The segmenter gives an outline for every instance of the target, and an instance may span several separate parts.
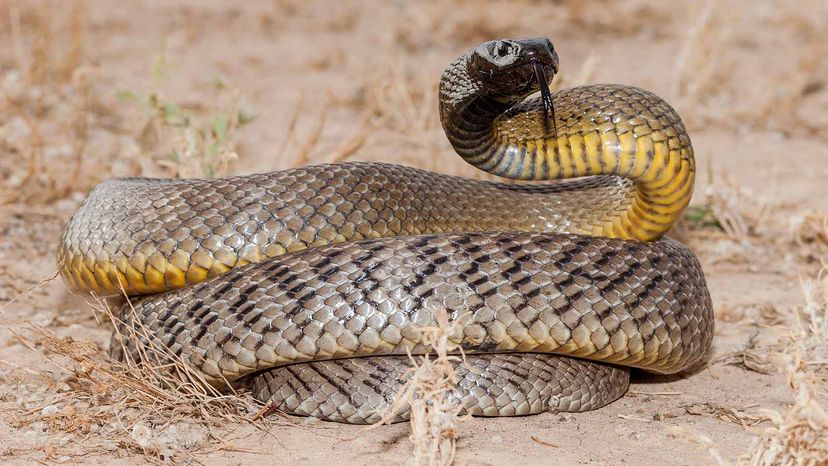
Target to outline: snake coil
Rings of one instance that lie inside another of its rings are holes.
[[[141,297],[123,308],[121,328],[113,335],[112,353],[123,358],[150,343],[162,346],[216,387],[247,377],[256,396],[287,412],[352,423],[374,422],[405,379],[409,364],[406,353],[427,353],[421,328],[435,324],[434,311],[445,310],[456,327],[451,342],[467,354],[453,397],[471,414],[490,416],[593,409],[611,402],[627,390],[630,366],[661,374],[684,370],[708,354],[713,334],[713,315],[704,276],[695,256],[679,242],[660,238],[680,218],[692,194],[695,170],[692,147],[680,118],[666,102],[649,92],[626,85],[589,85],[550,94],[544,84],[558,69],[558,57],[548,39],[488,41],[452,62],[443,74],[440,87],[440,119],[454,150],[470,164],[496,175],[521,180],[583,179],[542,186],[483,182],[382,163],[348,163],[305,167],[265,174],[209,180],[114,179],[98,185],[68,223],[58,250],[59,271],[74,289]],[[134,338],[124,329],[140,325],[147,334]],[[541,89],[542,98],[527,98]]]

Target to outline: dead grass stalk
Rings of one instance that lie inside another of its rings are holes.
[[[260,407],[252,398],[234,393],[224,394],[204,383],[198,375],[165,347],[154,343],[141,325],[125,325],[110,309],[106,302],[99,300],[95,308],[96,318],[112,320],[119,332],[112,342],[139,341],[148,345],[132,352],[121,346],[122,353],[128,356],[125,361],[117,361],[103,354],[94,342],[60,337],[45,328],[31,324],[14,333],[21,343],[44,356],[62,375],[56,375],[46,369],[16,370],[16,377],[6,376],[5,387],[0,393],[2,408],[16,428],[30,427],[55,433],[61,440],[48,451],[48,459],[69,458],[122,450],[140,454],[150,462],[193,461],[193,454],[232,448],[224,436],[235,426],[247,423],[259,424],[267,421],[252,419]],[[17,455],[34,455],[36,451],[26,451]],[[125,312],[135,312],[128,305]]]
[[[751,447],[746,464],[752,466],[780,466],[820,465],[828,463],[828,413],[818,400],[812,375],[802,360],[801,354],[798,350],[788,371],[788,383],[794,395],[794,404],[784,415],[774,411],[766,412],[774,426],[766,429]]]
[[[434,310],[435,326],[423,328],[423,345],[431,350],[431,354],[426,354],[418,358],[411,357],[412,365],[410,378],[399,391],[378,425],[394,418],[402,410],[410,406],[410,423],[411,433],[409,438],[413,445],[413,465],[453,465],[456,452],[456,443],[462,406],[448,397],[456,386],[458,374],[456,366],[463,361],[462,356],[450,355],[456,349],[463,332],[457,322],[450,323],[446,309],[438,308]]]
[[[790,349],[786,352],[787,368],[787,382],[793,397],[793,405],[783,413],[767,409],[761,410],[762,415],[774,424],[758,434],[751,447],[739,463],[751,466],[812,466],[828,464],[828,411],[821,401],[816,386],[816,381],[826,377],[823,373],[828,354],[828,272],[824,268],[815,279],[800,281],[805,303],[796,311],[799,331],[791,336],[791,341],[779,346]],[[729,464],[718,452],[715,443],[707,436],[686,428],[673,427],[673,433],[702,446],[719,465]]]
[[[705,188],[703,205],[688,207],[683,221],[677,230],[680,237],[702,252],[709,252],[715,263],[741,264],[749,268],[770,267],[770,260],[789,260],[792,268],[801,268],[800,272],[812,273],[822,266],[828,253],[828,214],[813,211],[797,212],[792,204],[781,202],[773,196],[774,188],[770,188],[771,194],[762,195],[739,186],[724,173]],[[774,262],[773,267],[779,270],[779,264]]]
[[[815,279],[806,279],[801,281],[801,288],[804,296],[805,302],[801,309],[796,313],[799,330],[799,338],[811,346],[821,344],[828,345],[828,267],[824,267],[819,273]]]

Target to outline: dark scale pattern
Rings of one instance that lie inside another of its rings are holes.
[[[456,343],[468,352],[489,351],[548,352],[619,364],[667,374],[684,369],[706,354],[712,340],[712,310],[704,278],[693,254],[677,242],[666,240],[650,244],[566,234],[477,233],[473,234],[387,238],[314,248],[266,260],[175,292],[148,297],[134,304],[137,317],[155,340],[217,384],[263,369],[303,361],[422,352],[420,327],[435,325],[431,310],[444,308],[454,320],[463,319],[463,337]],[[135,351],[135,341],[126,341],[129,351]],[[131,309],[126,307],[125,319],[129,322]]]
[[[713,333],[713,315],[704,276],[693,254],[680,244],[659,239],[680,218],[692,194],[696,169],[689,137],[677,113],[658,96],[632,86],[600,84],[564,90],[553,95],[554,111],[527,97],[558,70],[558,58],[548,39],[488,41],[452,63],[442,75],[439,98],[441,122],[455,151],[472,165],[497,175],[528,181],[591,177],[542,187],[476,181],[382,163],[348,163],[298,168],[274,173],[214,180],[116,179],[97,186],[69,222],[58,250],[59,272],[72,287],[107,294],[151,295],[122,310],[126,326],[145,325],[144,338],[113,337],[112,353],[125,358],[150,343],[167,348],[218,387],[251,373],[259,396],[273,399],[282,409],[349,422],[366,422],[369,410],[387,402],[406,360],[397,356],[424,351],[420,329],[434,324],[433,310],[446,309],[457,326],[455,345],[470,354],[455,396],[469,412],[484,415],[520,414],[548,409],[569,410],[591,409],[614,399],[626,389],[627,366],[664,374],[680,371],[707,355]]]
[[[223,273],[238,266],[314,246],[362,239],[414,234],[495,230],[532,231],[565,231],[572,220],[590,215],[591,207],[577,200],[585,190],[615,202],[611,193],[624,187],[611,178],[585,180],[553,186],[516,186],[448,176],[390,164],[348,163],[333,165],[320,165],[254,176],[209,180],[152,180],[118,179],[99,184],[69,222],[57,254],[62,276],[73,288],[120,295],[119,279],[129,294],[151,294],[182,287]]]
[[[504,177],[525,180],[564,179],[588,175],[620,177],[611,195],[620,202],[606,202],[608,198],[596,198],[587,188],[569,201],[590,205],[591,211],[571,222],[566,231],[649,241],[659,238],[679,219],[692,194],[695,175],[695,163],[690,139],[679,116],[669,104],[651,92],[631,86],[615,84],[597,84],[566,89],[553,94],[555,124],[550,124],[551,114],[545,110],[542,98],[526,99],[529,94],[538,90],[537,79],[520,72],[520,62],[531,67],[531,60],[541,57],[549,73],[557,69],[557,58],[549,45],[535,41],[511,41],[516,47],[525,49],[524,53],[518,52],[510,66],[499,68],[491,64],[492,57],[480,58],[480,46],[456,60],[443,72],[440,89],[440,113],[442,125],[455,151],[469,163],[485,171]]]
[[[599,408],[622,396],[629,384],[629,371],[623,368],[558,356],[529,353],[477,355],[467,360],[467,365],[457,364],[458,377],[457,386],[448,398],[462,406],[462,412],[478,416],[507,416],[537,414],[543,412],[580,412]],[[362,358],[291,365],[279,370],[267,371],[252,380],[251,387],[255,398],[268,401],[280,411],[332,421],[355,424],[369,424],[379,422],[398,392],[411,376],[411,361],[403,355],[381,358]],[[387,421],[399,422],[409,420],[410,407],[406,404]]]

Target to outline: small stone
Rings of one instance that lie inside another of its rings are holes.
[[[48,405],[41,410],[41,415],[44,416],[52,416],[56,415],[60,412],[60,408],[56,405]]]
[[[137,443],[140,447],[145,449],[149,447],[153,436],[150,428],[143,424],[139,423],[134,425],[131,434],[132,439]]]
[[[109,440],[105,440],[100,443],[101,448],[102,448],[107,451],[114,451],[119,449],[118,444],[114,441]]]

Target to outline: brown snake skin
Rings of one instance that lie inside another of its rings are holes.
[[[405,379],[409,363],[405,353],[424,353],[421,328],[435,324],[433,310],[445,310],[457,327],[451,343],[467,353],[453,397],[471,414],[487,416],[595,409],[625,393],[631,366],[658,373],[676,373],[705,357],[713,336],[712,308],[703,273],[694,255],[679,242],[657,239],[679,218],[692,192],[694,168],[689,138],[673,109],[652,93],[622,85],[594,85],[555,94],[555,124],[542,123],[543,104],[522,99],[538,88],[539,74],[557,72],[557,57],[546,39],[488,42],[458,59],[445,72],[441,86],[441,118],[452,145],[469,162],[496,174],[525,180],[598,175],[562,184],[525,186],[469,180],[395,165],[359,162],[298,168],[274,173],[213,180],[117,179],[98,185],[68,224],[58,251],[59,270],[71,287],[107,294],[149,295],[124,307],[111,349],[119,357],[135,356],[148,344],[164,347],[213,385],[222,386],[249,376],[254,395],[284,411],[348,423],[374,422]],[[137,326],[147,333],[131,338],[126,329]]]

